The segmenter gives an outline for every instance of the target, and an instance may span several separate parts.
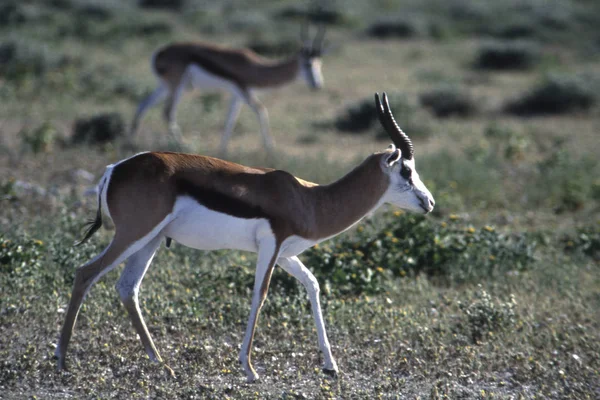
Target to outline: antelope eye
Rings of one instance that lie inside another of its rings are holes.
[[[401,168],[400,173],[403,178],[409,180],[412,174],[412,170],[404,165]]]

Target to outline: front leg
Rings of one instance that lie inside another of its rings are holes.
[[[274,237],[263,240],[259,245],[258,259],[250,314],[244,340],[241,349],[239,359],[247,375],[248,382],[253,382],[259,379],[258,375],[251,364],[251,349],[259,313],[266,297],[272,274],[279,252],[279,246]]]
[[[296,256],[292,257],[282,257],[278,259],[277,263],[280,267],[300,281],[306,289],[308,293],[317,330],[317,334],[319,345],[324,357],[324,363],[323,370],[327,375],[336,376],[338,372],[337,364],[332,356],[331,349],[327,336],[325,325],[322,314],[319,297],[320,288],[317,280],[313,274],[304,265]]]

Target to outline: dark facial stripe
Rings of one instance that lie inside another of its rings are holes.
[[[193,198],[200,204],[214,211],[227,214],[238,218],[251,219],[259,218],[270,219],[261,207],[249,204],[243,200],[214,190],[198,186],[187,180],[183,179],[179,179],[176,183],[177,195],[187,195]]]

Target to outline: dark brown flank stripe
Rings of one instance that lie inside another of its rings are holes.
[[[219,67],[219,65],[204,57],[196,53],[192,53],[189,58],[189,64],[196,64],[204,69],[209,72],[215,75],[235,83],[241,90],[246,90],[244,83],[239,80],[235,75],[230,73],[226,70]]]
[[[200,204],[216,212],[224,213],[238,218],[251,219],[259,218],[270,219],[270,217],[260,206],[252,205],[238,198],[232,197],[212,189],[195,185],[194,183],[184,179],[178,179],[176,182],[177,195],[187,195],[191,197]]]

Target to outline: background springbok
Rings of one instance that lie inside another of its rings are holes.
[[[335,375],[338,369],[331,352],[319,301],[319,284],[314,276],[297,257],[304,250],[349,228],[384,203],[390,203],[405,209],[425,214],[433,211],[434,199],[416,173],[412,142],[394,121],[385,93],[382,105],[377,94],[376,101],[380,120],[394,143],[385,151],[373,154],[341,179],[328,185],[310,183],[283,171],[264,168],[253,168],[214,158],[190,154],[148,152],[139,154],[108,167],[99,183],[97,215],[82,242],[102,226],[102,211],[114,221],[115,235],[109,246],[98,256],[76,270],[74,286],[56,353],[59,369],[64,368],[67,349],[80,307],[87,292],[99,278],[122,262],[128,260],[116,287],[151,360],[162,361],[145,324],[138,303],[138,293],[141,282],[161,241],[167,237],[189,247],[206,250],[227,248],[258,252],[258,257],[250,315],[239,358],[250,382],[259,378],[251,363],[251,349],[258,316],[266,296],[273,270],[276,264],[299,280],[308,292],[316,325],[319,345],[324,355],[324,371]]]
[[[176,108],[186,88],[208,90],[221,89],[231,93],[232,97],[220,145],[220,153],[226,153],[228,143],[243,103],[247,104],[256,114],[260,123],[262,138],[265,146],[270,150],[275,146],[270,133],[267,109],[257,98],[255,91],[261,89],[275,88],[294,81],[301,76],[312,89],[320,89],[323,84],[321,65],[325,29],[320,27],[312,43],[308,38],[308,27],[303,27],[301,34],[302,46],[298,53],[285,60],[277,61],[265,59],[249,49],[234,49],[207,43],[174,43],[160,49],[152,56],[152,68],[159,81],[159,87],[139,104],[132,123],[129,141],[136,132],[141,119],[148,109],[166,97],[164,118],[168,125],[169,131],[178,142],[181,140],[181,132],[176,122]]]

